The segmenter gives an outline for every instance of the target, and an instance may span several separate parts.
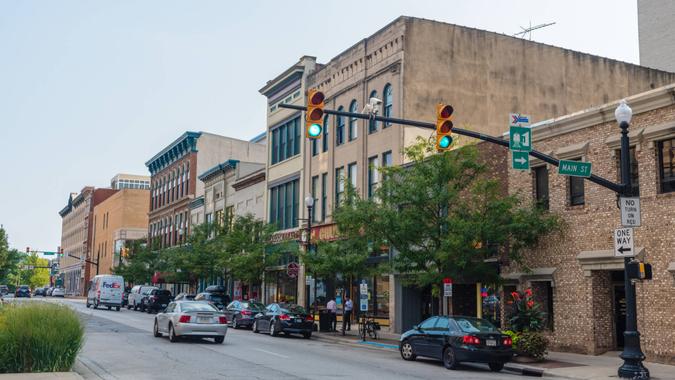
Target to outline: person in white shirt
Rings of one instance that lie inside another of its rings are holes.
[[[351,319],[353,307],[353,303],[349,296],[346,296],[345,299],[343,318],[343,320],[342,329],[343,335],[345,331],[350,331],[351,329]]]
[[[331,331],[336,331],[336,321],[337,305],[334,299],[332,298],[331,298],[326,307],[329,313],[330,317]]]

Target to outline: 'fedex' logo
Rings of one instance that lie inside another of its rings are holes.
[[[102,287],[105,288],[111,288],[116,289],[121,288],[121,284],[119,283],[111,283],[103,282]]]

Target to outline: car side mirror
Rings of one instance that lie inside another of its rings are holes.
[[[419,325],[414,325],[413,328],[413,330],[420,331],[421,329]]]

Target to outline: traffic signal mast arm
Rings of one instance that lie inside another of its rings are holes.
[[[436,130],[436,124],[432,123],[412,120],[357,113],[324,109],[324,114],[341,116],[345,116],[351,118],[365,119],[392,123]],[[459,128],[452,128],[452,132],[461,135],[478,139],[509,148],[509,142],[501,138]],[[618,194],[622,194],[624,185],[615,183],[602,177],[593,174],[587,179]],[[529,155],[555,166],[559,166],[559,160],[536,150],[531,150]],[[307,107],[287,104],[280,104],[279,107],[284,108],[305,111]]]

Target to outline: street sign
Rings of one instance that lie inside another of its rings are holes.
[[[22,268],[24,270],[33,270],[34,268],[34,266],[32,265],[23,265]]]
[[[444,296],[447,297],[452,297],[452,283],[445,283],[444,286]]]
[[[518,170],[529,170],[530,167],[529,162],[529,156],[528,152],[512,151],[512,168]]]
[[[635,257],[633,228],[621,228],[614,231],[614,257]]]
[[[299,266],[297,263],[293,262],[292,262],[287,265],[287,273],[288,277],[293,278],[298,278]]]
[[[581,177],[590,177],[592,170],[592,166],[590,162],[586,162],[565,160],[559,160],[558,174],[563,175]]]
[[[528,152],[532,150],[531,133],[531,129],[526,127],[511,126],[509,130],[510,131],[509,144],[509,149],[513,151],[523,151]]]
[[[368,310],[368,286],[365,280],[362,280],[362,281],[360,285],[360,311],[365,312]]]
[[[43,253],[43,255],[54,255],[57,253],[55,252],[49,252],[45,251],[41,253]]]
[[[621,197],[620,200],[621,218],[621,222],[622,226],[627,227],[639,227],[641,224],[640,197]]]
[[[530,123],[530,116],[528,115],[524,115],[516,113],[510,113],[509,116],[509,125],[512,126],[528,126]]]

